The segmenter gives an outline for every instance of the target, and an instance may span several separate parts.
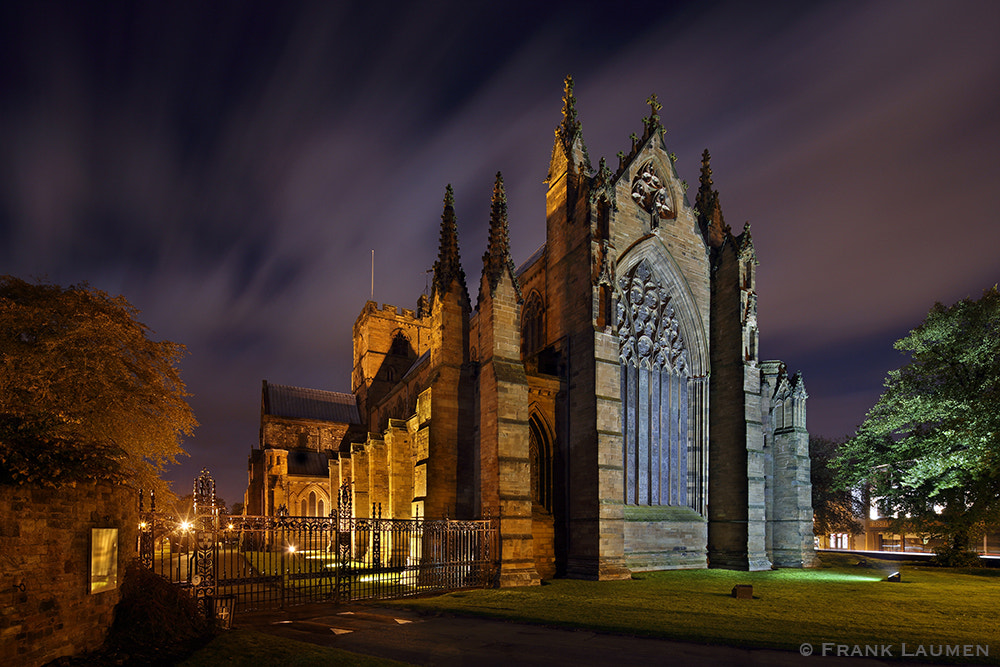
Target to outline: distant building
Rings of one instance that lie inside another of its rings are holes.
[[[546,244],[517,269],[510,254],[505,193],[498,173],[489,219],[489,239],[474,305],[460,260],[452,190],[447,188],[431,297],[421,296],[414,311],[367,302],[355,322],[352,395],[264,384],[260,446],[251,453],[247,512],[273,513],[282,504],[293,514],[328,514],[340,484],[351,484],[355,514],[366,517],[375,502],[386,517],[469,518],[489,513],[501,516],[502,585],[532,584],[557,574],[596,579],[627,578],[632,571],[710,566],[753,570],[811,564],[814,558],[805,388],[801,376],[789,374],[781,361],[758,361],[756,257],[748,226],[736,236],[724,221],[706,150],[694,208],[667,152],[656,96],[649,98],[650,114],[614,170],[603,160],[592,168],[576,113],[571,80],[567,79],[562,122],[557,126],[547,179]]]
[[[900,533],[893,518],[880,516],[874,511],[869,517],[857,518],[862,530],[859,534],[841,533],[834,533],[817,536],[816,541],[818,548],[825,549],[857,551],[875,551],[915,553],[934,553],[935,548],[946,547],[945,539],[932,536],[928,533],[920,533],[905,531]],[[1000,556],[1000,531],[997,526],[990,526],[979,538],[971,542],[970,548],[981,555]]]
[[[326,517],[336,503],[336,494],[331,491],[340,485],[338,451],[350,442],[349,434],[363,438],[365,433],[359,415],[355,395],[270,384],[265,381],[262,388],[260,448],[252,450],[249,462],[249,482],[244,501],[246,514],[274,516],[282,506],[290,515]]]

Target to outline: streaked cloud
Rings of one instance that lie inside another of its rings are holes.
[[[413,308],[434,259],[444,185],[455,187],[461,249],[472,292],[478,287],[493,175],[502,169],[508,191],[514,260],[523,261],[544,239],[544,176],[560,111],[563,75],[574,74],[580,115],[593,162],[629,148],[629,132],[640,132],[646,96],[657,91],[680,175],[696,188],[702,148],[709,147],[727,221],[736,229],[749,219],[761,262],[759,286],[762,351],[804,371],[812,397],[810,422],[828,436],[842,435],[861,420],[895,354],[887,345],[918,323],[935,300],[954,301],[999,281],[996,259],[1000,132],[1000,6],[990,2],[920,3],[909,2],[638,5],[629,13],[603,2],[537,6],[513,2],[426,7],[396,3],[362,6],[345,3],[106,5],[98,10],[73,3],[8,5],[0,20],[0,246],[2,272],[72,283],[84,280],[132,300],[157,334],[189,345],[183,368],[202,427],[188,444],[192,459],[173,474],[183,493],[193,472],[207,465],[218,477],[226,501],[240,500],[246,455],[257,440],[260,379],[346,391],[350,383],[351,327],[370,290],[370,250],[375,249],[375,299]]]

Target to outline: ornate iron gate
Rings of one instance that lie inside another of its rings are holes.
[[[194,521],[182,520],[154,510],[143,513],[139,541],[141,561],[149,568],[201,598],[234,596],[238,611],[278,608],[315,601],[348,601],[397,598],[433,592],[496,585],[499,570],[498,521],[490,518],[470,521],[381,518],[381,507],[373,505],[371,518],[352,517],[349,489],[341,489],[338,507],[329,517],[267,517],[233,516],[208,511],[198,512],[197,491]],[[203,501],[202,508],[215,506]]]

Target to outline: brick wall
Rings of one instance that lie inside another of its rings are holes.
[[[26,486],[0,486],[0,654],[18,665],[41,665],[57,658],[95,649],[103,643],[113,618],[113,609],[119,599],[119,589],[95,594],[89,594],[91,528],[118,528],[118,577],[119,585],[127,562],[135,556],[138,531],[138,515],[135,491],[124,487],[81,485],[75,488],[51,489]]]

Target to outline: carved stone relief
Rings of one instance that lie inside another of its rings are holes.
[[[665,186],[664,181],[658,174],[652,161],[647,161],[638,171],[632,183],[631,196],[636,203],[655,218],[665,219],[674,217],[674,215],[669,192]]]

